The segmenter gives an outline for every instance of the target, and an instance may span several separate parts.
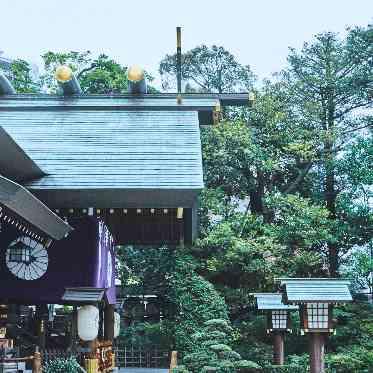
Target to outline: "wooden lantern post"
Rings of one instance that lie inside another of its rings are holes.
[[[282,278],[278,280],[285,292],[285,301],[289,304],[300,304],[299,308],[301,324],[300,326],[302,334],[309,333],[309,346],[310,368],[310,373],[325,373],[324,363],[325,347],[325,342],[328,335],[334,332],[334,326],[332,321],[333,309],[333,305],[352,301],[352,297],[348,287],[351,282],[341,279],[336,279],[326,278],[322,279],[300,278]]]
[[[310,369],[311,373],[324,372],[324,361],[325,341],[325,337],[323,333],[311,332],[309,336],[309,342],[310,364]]]
[[[258,310],[263,310],[267,312],[267,333],[273,335],[273,363],[276,365],[283,365],[285,360],[284,343],[286,332],[291,332],[290,310],[298,310],[298,306],[285,305],[282,301],[282,293],[252,293],[256,300]]]
[[[114,340],[114,316],[115,306],[110,304],[105,305],[104,314],[104,340],[113,342]]]
[[[284,363],[284,337],[285,333],[280,331],[278,332],[274,332],[273,335],[273,347],[274,345],[273,354],[273,360],[275,365],[283,365]]]

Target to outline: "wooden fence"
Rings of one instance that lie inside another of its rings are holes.
[[[147,349],[142,347],[136,346],[117,346],[115,349],[117,364],[118,367],[123,368],[131,367],[142,368],[169,368],[170,364],[171,355],[169,351],[155,349]]]
[[[20,364],[24,363],[28,363],[32,365],[32,373],[42,373],[42,364],[40,351],[39,353],[37,348],[36,352],[31,356],[20,358],[2,358],[1,357],[0,362],[3,366],[2,369],[5,370],[4,368],[8,369],[10,371],[15,371],[10,369],[16,369],[18,370]]]

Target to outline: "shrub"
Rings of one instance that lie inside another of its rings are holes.
[[[241,355],[235,351],[223,351],[225,352],[221,352],[220,355],[223,359],[234,361],[235,361],[241,360]]]
[[[177,310],[174,333],[175,339],[175,349],[183,354],[188,353],[195,352],[195,346],[196,340],[199,340],[198,334],[195,335],[196,339],[190,337],[195,334],[199,333],[204,326],[204,322],[211,320],[211,331],[220,331],[224,326],[228,326],[228,314],[227,307],[224,300],[215,289],[213,285],[195,272],[193,262],[188,256],[177,258],[174,271],[170,279],[170,288],[169,299],[171,299]],[[213,327],[217,322],[221,327]],[[212,321],[215,318],[220,321]],[[226,342],[219,339],[219,342]]]
[[[329,372],[333,373],[336,372],[340,373],[359,372],[364,373],[373,371],[373,351],[366,349],[363,347],[354,347],[356,348],[345,349],[341,349],[339,353],[334,354],[330,354],[326,356],[326,361],[328,368]]]
[[[184,357],[183,362],[188,370],[194,373],[209,372],[225,373],[252,372],[257,372],[260,366],[250,361],[242,360],[240,354],[232,350],[228,343],[233,330],[227,319],[213,319],[205,322],[199,331],[192,335],[192,346],[194,346],[195,352],[188,354]]]
[[[172,373],[191,373],[185,366],[181,365],[175,368],[173,368]]]
[[[65,359],[63,358],[57,358],[45,364],[43,368],[43,372],[46,373],[76,373],[81,372],[80,366],[74,357]]]
[[[237,372],[244,373],[248,373],[257,372],[261,371],[261,367],[257,364],[254,362],[246,360],[240,360],[234,364],[235,367]]]
[[[223,344],[214,344],[209,347],[211,350],[217,353],[224,352],[228,352],[232,351],[231,347],[227,345]]]

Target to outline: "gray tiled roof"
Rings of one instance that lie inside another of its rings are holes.
[[[349,289],[350,281],[341,279],[321,278],[317,279],[303,278],[279,278],[281,286],[285,287],[286,295],[286,299],[288,303],[296,303],[319,302],[342,303],[352,301],[352,297]]]
[[[100,190],[105,189],[160,190],[200,190],[203,186],[202,165],[198,113],[193,111],[125,111],[109,110],[87,111],[82,108],[78,110],[26,110],[14,111],[0,110],[0,124],[28,155],[48,175],[24,185],[34,191],[51,190]]]
[[[289,305],[285,305],[282,301],[282,294],[280,293],[253,293],[252,295],[256,298],[257,306],[258,310],[295,310],[299,308],[296,306]]]

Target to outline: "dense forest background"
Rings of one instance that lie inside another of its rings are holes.
[[[157,346],[179,350],[184,359],[177,372],[223,372],[252,371],[305,372],[307,364],[307,338],[296,333],[287,337],[286,349],[288,356],[286,366],[282,368],[271,367],[271,340],[265,333],[265,318],[256,311],[249,292],[276,290],[275,277],[282,276],[306,277],[349,277],[352,281],[356,301],[351,305],[338,307],[336,312],[337,334],[328,339],[327,367],[329,372],[373,372],[373,308],[360,293],[362,288],[372,291],[373,210],[373,26],[348,28],[345,38],[328,31],[317,35],[299,50],[290,49],[287,68],[259,83],[249,65],[241,65],[232,54],[223,47],[201,45],[183,54],[183,78],[186,92],[255,92],[256,99],[253,107],[240,109],[224,108],[220,124],[201,129],[205,182],[205,188],[200,197],[200,237],[191,247],[161,248],[121,247],[118,253],[118,271],[125,293],[140,295],[156,295],[163,317],[160,323],[137,322],[123,331],[122,338],[126,343]],[[13,61],[9,75],[18,93],[55,92],[59,89],[53,77],[55,67],[66,63],[73,68],[85,93],[121,93],[127,90],[126,68],[105,55],[94,57],[88,51],[63,53],[46,52],[43,56],[44,64],[43,75],[35,82],[29,64],[22,60]],[[159,68],[164,90],[175,89],[176,55],[166,55]]]

